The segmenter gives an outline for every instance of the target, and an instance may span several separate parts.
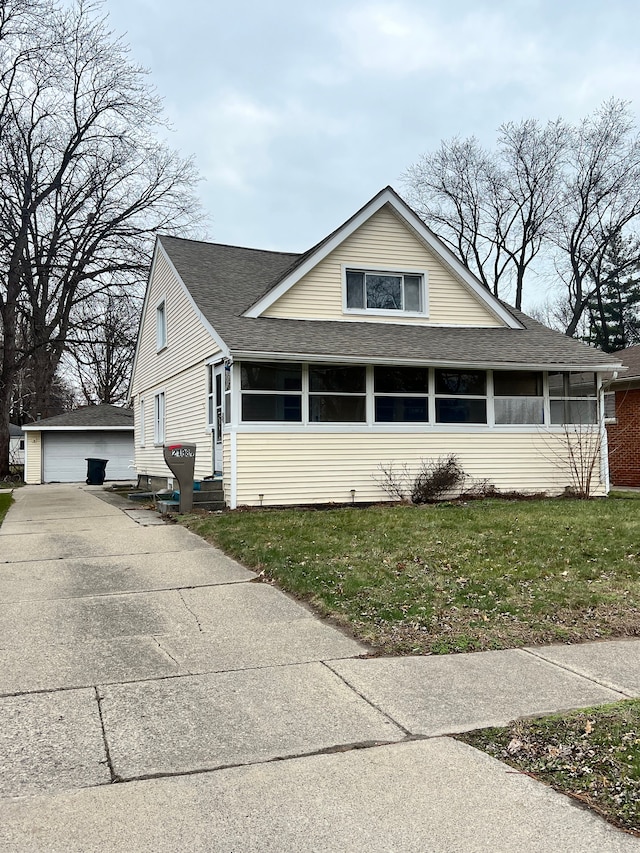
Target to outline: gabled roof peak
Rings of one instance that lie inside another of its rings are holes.
[[[469,292],[508,328],[523,328],[518,320],[471,272],[426,225],[390,185],[381,190],[340,226],[316,245],[298,257],[271,282],[266,290],[243,314],[248,318],[258,318],[294,285],[387,204],[398,217],[452,273]]]

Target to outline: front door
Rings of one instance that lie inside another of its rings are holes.
[[[223,414],[223,406],[224,394],[223,390],[224,364],[219,364],[214,367],[213,372],[213,403],[214,407],[213,428],[213,454],[214,472],[221,475],[223,468],[223,457],[222,452],[223,430],[224,419]]]

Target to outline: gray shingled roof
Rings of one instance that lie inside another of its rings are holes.
[[[315,321],[269,318],[249,318],[241,316],[256,300],[277,283],[285,272],[293,267],[301,256],[288,253],[267,251],[161,236],[159,240],[201,312],[223,340],[232,354],[245,353],[293,354],[310,358],[326,357],[371,360],[405,360],[438,364],[493,364],[568,365],[593,369],[597,365],[615,365],[620,363],[618,359],[545,327],[509,306],[504,306],[524,325],[523,329],[491,328],[456,328],[359,322]]]
[[[619,351],[613,354],[617,358],[621,361],[624,366],[628,368],[628,370],[620,374],[619,379],[623,381],[633,378],[640,377],[640,345],[636,345]]]
[[[10,423],[9,426],[9,433],[10,437],[19,437],[24,435],[23,431],[21,426]]]
[[[87,406],[29,424],[25,428],[38,429],[49,429],[69,427],[89,427],[94,428],[103,427],[107,429],[117,427],[129,427],[134,430],[133,410],[102,403],[101,405]]]

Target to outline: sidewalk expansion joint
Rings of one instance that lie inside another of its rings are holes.
[[[205,589],[230,586],[235,586],[250,582],[245,580],[238,581],[227,581],[219,583],[208,583],[180,586],[147,587],[143,589],[127,589],[78,595],[57,596],[45,598],[18,598],[0,603],[0,608],[8,608],[15,604],[30,603],[43,603],[59,601],[70,601],[109,598],[132,595],[143,595],[175,591]]]
[[[617,693],[624,698],[637,698],[637,694],[629,692],[623,688],[605,680],[599,679],[595,677],[587,675],[583,672],[577,670],[566,664],[550,660],[543,655],[530,648],[521,648],[519,650],[541,661],[570,673],[584,680],[602,687]]]
[[[121,777],[116,775],[113,781],[125,784],[132,782],[150,781],[159,779],[196,776],[225,770],[261,766],[293,760],[346,753],[354,751],[387,747],[392,747],[413,740],[424,740],[429,739],[421,736],[413,736],[399,741],[363,741],[337,745],[304,752],[251,761],[215,765],[187,770],[181,770],[160,772]]]
[[[103,698],[100,693],[98,687],[94,685],[94,688],[97,704],[104,748],[105,749],[106,761],[112,783],[122,782],[122,780],[114,770],[104,723],[102,708],[102,704]]]
[[[156,555],[159,557],[163,557],[167,555],[200,552],[206,551],[206,548],[182,548],[173,550],[165,549],[158,551],[128,551],[113,553],[83,555],[79,554],[69,554],[45,558],[33,557],[25,559],[13,560],[0,560],[0,565],[10,565],[22,563],[40,563],[57,561],[62,560],[81,560],[85,561],[89,559],[102,560],[114,557],[124,557],[137,556]],[[5,534],[10,536],[15,534]]]
[[[182,593],[181,589],[177,589],[176,592],[178,593],[179,597],[188,613],[194,618],[200,633],[204,633],[202,626],[196,614],[188,605]]]
[[[333,669],[327,661],[321,661],[322,665],[326,667],[333,674],[337,677],[354,693],[372,708],[383,716],[407,736],[411,737],[412,733],[389,714],[358,690],[344,677]]]

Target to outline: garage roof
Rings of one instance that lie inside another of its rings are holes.
[[[100,405],[86,406],[26,425],[22,428],[27,431],[44,430],[71,430],[75,429],[94,430],[134,430],[133,410],[108,404]]]

